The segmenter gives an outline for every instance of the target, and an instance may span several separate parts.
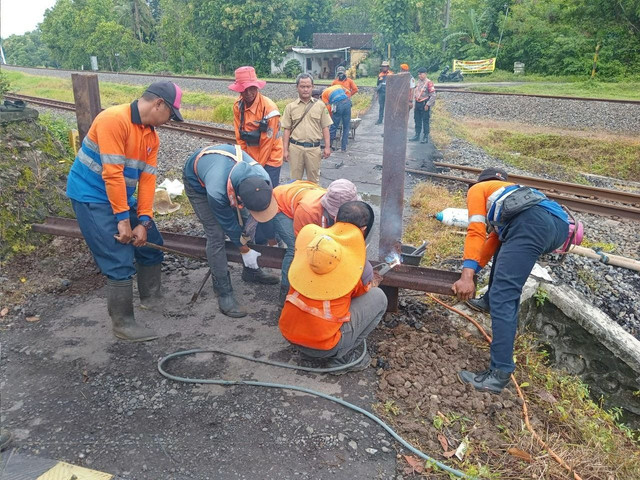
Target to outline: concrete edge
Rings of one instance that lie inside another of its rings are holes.
[[[587,331],[598,338],[603,345],[618,358],[640,375],[640,341],[638,340],[616,323],[607,315],[599,309],[589,304],[585,298],[578,292],[565,285],[560,286],[545,284],[544,288],[548,293],[550,302],[560,309],[563,313],[574,320]]]

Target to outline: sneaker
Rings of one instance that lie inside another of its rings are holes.
[[[468,300],[465,303],[472,309],[484,313],[490,314],[490,309],[489,300],[486,295],[481,296],[481,297]]]
[[[489,369],[484,371],[475,373],[463,370],[458,373],[458,377],[461,382],[467,384],[471,384],[476,390],[498,394],[505,388],[510,381],[511,374],[500,370],[495,370]]]
[[[361,351],[355,350],[340,358],[333,358],[328,361],[325,367],[328,368],[341,367],[349,364],[357,360],[361,356]],[[372,359],[367,351],[361,361],[347,368],[330,372],[327,372],[333,375],[341,375],[350,372],[365,370],[371,363]]]

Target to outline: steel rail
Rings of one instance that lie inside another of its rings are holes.
[[[640,194],[609,189],[587,185],[583,185],[541,178],[513,174],[509,174],[509,180],[543,190],[552,191],[562,194],[569,194],[579,196],[593,197],[636,206],[640,205]],[[464,171],[479,174],[482,169],[474,167],[457,165],[439,162],[434,162],[434,165],[438,167]]]
[[[454,295],[451,289],[453,283],[460,278],[460,273],[428,268],[400,265],[392,270],[383,277],[382,285],[399,288],[449,295]],[[193,257],[206,258],[205,250],[206,238],[161,231],[165,247]],[[43,224],[32,224],[32,230],[39,233],[78,238],[84,238],[75,219],[56,217],[47,217]],[[252,248],[261,253],[260,264],[265,267],[274,268],[281,268],[285,250],[281,248],[256,245],[251,245]],[[227,261],[238,263],[242,263],[242,256],[236,246],[230,242],[226,242]],[[371,262],[376,266],[378,262]]]
[[[640,209],[623,205],[607,204],[591,200],[565,196],[556,193],[548,192],[546,194],[548,198],[555,200],[573,210],[581,212],[595,214],[609,217],[614,216],[640,222]],[[433,173],[421,170],[411,169],[406,168],[405,171],[411,173],[419,174],[431,177],[471,184],[475,183],[476,180],[467,178],[443,174]]]
[[[508,92],[494,92],[471,90],[467,90],[467,88],[475,88],[462,84],[458,87],[436,84],[436,91],[456,93],[484,95],[515,96],[566,100],[619,103],[624,104],[640,105],[640,100],[610,99],[604,98],[582,97],[551,95],[518,93]],[[2,67],[15,68],[34,69],[46,71],[56,71],[80,73],[97,73],[115,75],[164,78],[187,79],[209,81],[218,81],[233,82],[233,77],[184,76],[172,74],[165,74],[143,73],[101,71],[82,71],[63,69],[55,69],[44,67],[27,67],[15,65],[5,65]],[[268,84],[294,85],[296,81],[273,80],[269,80]],[[329,86],[330,82],[325,82],[320,80],[315,83],[324,86]],[[360,88],[373,90],[373,86],[364,86]]]
[[[170,122],[159,127],[161,128],[176,131],[188,134],[207,138],[224,143],[230,142],[234,143],[236,142],[234,130],[226,128],[186,122]],[[18,99],[38,105],[62,109],[70,111],[75,111],[75,104],[73,103],[43,98],[17,94],[7,94],[4,98],[11,99]]]

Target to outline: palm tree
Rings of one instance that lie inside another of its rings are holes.
[[[118,0],[118,5],[116,5],[115,10],[119,23],[128,28],[132,29],[134,35],[142,44],[146,36],[148,38],[153,28],[154,22],[150,7],[146,0]]]

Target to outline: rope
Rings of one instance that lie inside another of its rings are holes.
[[[522,408],[525,424],[529,431],[543,449],[546,450],[553,459],[570,473],[573,475],[574,480],[582,480],[582,478],[575,472],[573,468],[569,465],[547,445],[539,435],[534,430],[530,423],[527,404],[523,393],[512,372],[511,376],[511,380],[515,386],[519,397],[522,401]],[[427,294],[428,297],[448,309],[463,317],[472,323],[480,332],[488,343],[491,344],[491,338],[477,321],[468,315],[452,306],[451,306],[440,300],[431,294]]]
[[[242,385],[298,391],[322,398],[341,405],[365,416],[379,425],[399,443],[414,454],[456,477],[471,480],[478,480],[477,478],[468,475],[461,471],[452,468],[420,451],[407,442],[382,420],[370,412],[339,398],[317,391],[296,385],[280,384],[275,383],[244,380],[201,379],[177,376],[169,373],[163,368],[165,363],[174,358],[201,353],[215,353],[282,368],[318,373],[327,373],[345,369],[357,364],[365,357],[367,350],[365,341],[363,351],[359,358],[347,365],[329,368],[320,368],[302,367],[295,365],[258,359],[245,355],[219,349],[195,349],[175,352],[164,357],[158,361],[157,367],[160,374],[169,379],[178,382],[200,384],[211,384],[227,386]]]

